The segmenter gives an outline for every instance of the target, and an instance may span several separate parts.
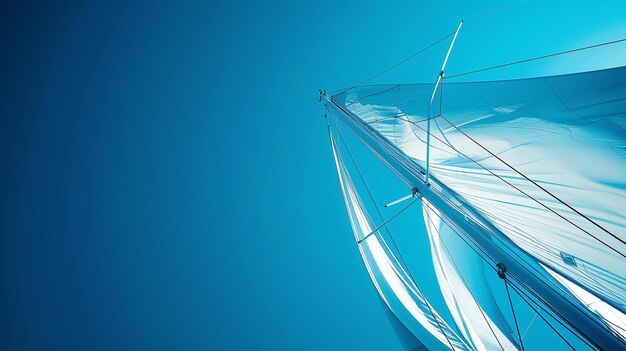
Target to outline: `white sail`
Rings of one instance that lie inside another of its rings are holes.
[[[441,116],[435,118],[431,143],[430,174],[455,193],[523,250],[547,266],[622,312],[626,311],[626,244],[626,109],[626,67],[581,74],[510,81],[474,83],[444,84]],[[418,163],[424,165],[426,145],[425,121],[428,115],[426,103],[432,90],[432,84],[416,85],[359,87],[332,98],[341,106],[367,123]],[[439,106],[433,114],[439,115]]]
[[[384,302],[402,323],[423,343],[431,350],[475,350],[453,331],[428,302],[411,277],[398,261],[382,237],[377,234],[370,236],[359,244],[359,249],[374,284]],[[346,206],[356,240],[360,241],[375,228],[362,202],[339,153],[337,146],[331,134],[331,141],[337,169]]]
[[[568,288],[572,295],[591,310],[603,317],[607,326],[623,338],[626,339],[626,315],[605,302],[601,299],[591,294],[563,276],[547,267],[544,268],[563,285]]]
[[[442,214],[425,200],[423,208],[426,225],[429,236],[435,269],[442,293],[456,324],[460,328],[463,335],[477,350],[518,350],[519,346],[514,340],[511,329],[504,318],[492,318],[503,315],[497,300],[492,295],[489,282],[485,280],[485,274],[496,275],[492,272],[484,272],[482,260],[465,251],[471,250],[467,245],[455,246],[451,245],[456,237],[453,229],[442,220]],[[503,306],[508,310],[508,304]]]

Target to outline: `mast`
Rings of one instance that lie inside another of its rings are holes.
[[[453,193],[443,195],[441,190],[431,186],[420,166],[365,122],[333,101],[332,97],[325,95],[321,96],[326,100],[326,104],[359,139],[374,152],[373,153],[412,188],[416,188],[431,204],[443,213],[471,239],[483,251],[496,263],[500,263],[505,266],[508,274],[521,284],[524,289],[541,298],[542,302],[559,313],[563,321],[571,325],[579,334],[596,347],[600,349],[612,350],[624,348],[624,344],[619,338],[606,328],[596,315],[578,305],[574,298],[559,291],[560,284],[556,280],[540,279],[532,272],[545,270],[532,257],[507,239],[505,235],[478,214],[472,213],[478,220],[465,216],[450,199],[461,200]],[[490,236],[494,236],[503,241],[504,245],[497,245]],[[521,257],[523,262],[514,258],[515,256]],[[435,179],[433,184],[438,184]]]

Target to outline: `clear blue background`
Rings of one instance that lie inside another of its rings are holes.
[[[513,2],[496,1],[312,2],[276,1],[170,2],[129,3],[121,1],[0,4],[0,114],[0,348],[21,350],[202,349],[228,350],[235,349],[394,349],[399,347],[355,246],[340,194],[321,106],[314,103],[318,89],[336,90],[368,78],[454,29],[462,17],[467,19],[449,64],[448,74],[626,37],[626,6],[621,2],[528,1],[493,12],[484,12]],[[500,79],[591,70],[626,64],[626,44],[619,45],[490,72],[466,79]],[[436,78],[445,45],[380,78],[377,82],[429,82]],[[398,185],[389,183],[388,193],[380,198],[393,200]],[[381,165],[370,163],[368,174]]]

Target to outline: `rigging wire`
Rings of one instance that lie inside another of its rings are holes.
[[[432,136],[443,144],[449,147],[460,155],[475,163],[479,166],[492,174],[500,179],[506,183],[510,185],[511,184],[479,163],[463,153],[450,144],[445,142],[440,139],[435,135],[431,133]],[[554,287],[550,285],[546,285],[551,289],[555,291],[559,290],[566,295],[571,296],[570,292],[563,290],[563,288],[558,286]],[[528,272],[534,276],[539,279],[537,275],[542,276],[544,275],[534,267],[532,268],[538,273],[536,274],[534,273],[527,268]],[[581,309],[580,306],[575,305],[571,301],[567,301],[576,308]],[[416,124],[415,126],[422,130],[422,131],[427,132],[424,128]],[[469,216],[465,211],[457,207],[459,211],[463,213],[467,216]],[[524,260],[518,253],[514,253],[523,261]],[[518,262],[515,258],[511,256],[507,253],[512,259]],[[595,319],[594,322],[599,323]],[[516,229],[521,231],[518,227]],[[576,298],[575,301],[579,301]],[[573,327],[577,330],[579,329]],[[414,133],[416,136],[418,135]]]
[[[589,346],[598,349],[602,350],[593,339],[584,333],[576,327],[573,323],[566,319],[563,315],[550,305],[546,303],[543,299],[534,292],[526,288],[526,290],[529,294],[533,296],[539,301],[546,305],[549,310],[543,309],[545,311],[549,313],[551,311],[554,315],[558,317],[586,339],[579,337],[579,339]],[[571,329],[567,328],[567,326],[555,318],[562,326],[566,327],[569,331],[573,333]],[[514,275],[513,278],[519,284],[523,287],[523,283],[518,280]],[[607,326],[601,324],[594,319],[593,321],[606,329]],[[613,334],[613,336],[623,343],[623,339]],[[514,288],[514,284],[510,286]]]
[[[508,182],[501,177],[492,172],[468,156],[462,153],[452,146],[448,139],[446,138],[444,133],[435,119],[436,124],[440,132],[446,141],[447,143],[444,142],[434,135],[433,136],[438,140],[469,160],[475,163],[492,174],[500,179],[506,183],[538,203],[553,212],[550,208],[547,207],[537,200],[531,197]],[[424,131],[426,130],[417,124],[417,123],[425,121],[424,120],[416,121],[411,121],[407,119],[401,118],[397,115],[396,119],[402,120],[414,125],[421,129]],[[624,329],[618,326],[610,320],[602,319],[607,323],[616,327],[619,329],[624,330]],[[566,294],[569,295],[572,294],[568,291],[562,290],[564,289],[558,286],[558,290],[560,290]],[[441,111],[442,96],[440,94],[440,113]],[[440,116],[446,119],[442,114],[430,118],[435,118]],[[583,229],[572,223],[573,225],[582,230]],[[514,226],[516,230],[520,231],[522,230]],[[417,138],[421,140],[418,135],[414,133]],[[541,273],[537,271],[538,275],[542,275]],[[610,245],[609,248],[614,249]],[[583,230],[586,234],[588,232]],[[564,219],[569,222],[565,217]],[[594,236],[588,233],[590,235],[595,238]],[[443,91],[440,93],[443,94]],[[443,83],[442,86],[443,89]]]
[[[454,346],[446,333],[440,323],[430,304],[426,299],[411,273],[391,233],[386,224],[384,226],[400,259],[405,270],[421,296],[434,319],[439,329],[446,339],[453,351],[455,350]],[[350,151],[336,123],[331,116],[331,120],[344,146],[348,153],[351,160],[355,167],[360,178],[366,189],[369,196],[375,207],[377,212],[381,218],[381,220],[384,220],[380,211],[359,169],[357,164]]]
[[[513,279],[519,284],[531,293],[539,301],[540,301],[556,315],[560,318],[555,320],[568,330],[575,336],[588,345],[593,347],[590,343],[591,341],[595,346],[595,342],[591,339],[568,320],[551,306],[545,302],[542,298],[531,291],[518,279],[512,274]],[[518,260],[509,253],[500,248],[501,251],[519,264],[525,269],[539,281],[544,281],[527,267],[519,262]],[[435,135],[433,135],[436,139],[448,146],[471,161],[477,162],[465,155],[461,152],[457,150],[451,145],[445,143]],[[562,290],[562,287],[556,287],[549,284],[545,283],[547,287],[555,291],[558,289],[562,291],[569,296],[570,296],[568,292]],[[569,303],[574,307],[582,311],[580,307],[569,300],[565,300]],[[467,216],[471,217],[462,209],[452,204],[452,205]],[[466,233],[464,235],[468,237],[474,244],[478,246],[474,240]],[[495,262],[482,248],[481,250],[485,255]],[[515,255],[520,257],[523,261],[523,258],[518,253],[514,253]],[[446,223],[452,226],[457,226],[454,224],[450,224],[446,219]],[[594,319],[592,319],[594,323],[596,323],[600,325],[598,321]],[[545,312],[551,313],[544,308],[542,308]],[[445,196],[434,189],[438,193],[445,198]],[[424,130],[421,126],[417,125],[416,126],[421,129]],[[532,266],[533,270],[537,270],[538,269]],[[475,252],[477,250],[470,245]],[[489,263],[485,258],[481,255],[485,261]],[[540,275],[543,275],[538,271],[536,272]],[[347,111],[343,112],[349,115]],[[459,228],[461,231],[463,230]],[[484,229],[488,230],[487,228]],[[483,234],[479,231],[483,235]]]
[[[468,283],[467,283],[453,257],[443,239],[443,237],[438,229],[433,230],[437,230],[438,235],[444,248],[448,254],[463,283],[466,287],[471,296],[478,308],[481,314],[484,319],[497,342],[501,349],[504,351],[504,348],[501,343],[491,325],[491,324],[470,288]],[[436,227],[430,215],[426,213],[426,217],[433,228]]]
[[[368,98],[379,95],[396,88],[397,87],[399,87],[399,85],[397,84],[378,92],[366,95],[363,96],[356,100],[350,101],[351,102],[345,105],[346,108],[362,100],[363,99]]]
[[[589,342],[596,344],[591,339],[551,306],[544,300],[525,286],[526,285],[513,275],[510,276],[523,288],[533,294],[537,300],[541,302],[551,310],[549,311],[544,308],[541,309],[549,313],[550,311],[560,318],[560,320],[556,319],[559,323],[587,345],[592,346]],[[495,270],[498,270],[490,264],[497,262],[475,242],[463,229],[459,227],[444,214],[444,217],[438,216],[451,227],[455,227],[477,247],[482,253],[480,253],[473,247],[455,231],[460,238],[466,243],[487,263]],[[537,274],[534,273],[509,253],[500,248],[501,252],[508,256],[512,260],[518,263],[539,281],[543,282],[538,275],[542,275],[537,269],[533,267]],[[555,287],[549,284],[545,283],[546,286],[552,290],[557,291],[557,289],[570,296],[576,301],[580,301],[570,294],[570,292],[566,291],[561,287]],[[569,303],[575,308],[583,311],[583,309],[572,301],[566,300]],[[593,318],[592,320],[597,324],[603,327],[606,327]],[[462,209],[461,212],[468,216]],[[516,256],[520,256],[516,252]],[[432,209],[429,205],[428,207]]]
[[[543,276],[542,272],[539,271],[536,267],[532,267],[535,273],[522,264],[514,257],[509,253],[501,249],[501,251],[511,258],[513,260],[517,262],[529,272],[529,273],[540,281],[542,281],[539,276]],[[460,155],[464,156],[469,160],[484,168],[485,167],[481,165],[474,160],[453,147],[453,146],[444,142],[435,135],[431,134],[437,140],[454,150]],[[556,292],[561,291],[559,292],[571,297],[571,293],[565,290],[560,286],[554,286],[546,284],[547,287]],[[459,211],[469,217],[473,217],[468,214],[461,208],[452,204]],[[573,307],[578,309],[582,311],[581,307],[575,304],[571,301],[567,300]],[[513,253],[523,261],[525,259],[516,252]],[[444,198],[446,197],[435,189],[434,190],[441,196]],[[581,335],[585,335],[576,328],[576,327],[572,325],[573,328],[580,332]],[[415,125],[419,128],[426,132],[424,128],[418,125]],[[573,301],[579,301],[575,297]],[[562,319],[565,320],[563,316],[559,314]],[[599,324],[595,319],[593,321]],[[488,172],[490,170],[485,168]],[[569,321],[566,322],[571,325]],[[488,229],[485,227],[486,230],[490,230]],[[541,299],[544,303],[546,302]],[[520,228],[515,228],[518,230]],[[477,244],[474,242],[475,246]],[[519,283],[523,285],[520,281]],[[551,309],[553,308],[549,306]]]
[[[358,175],[366,190],[371,201],[372,202],[379,217],[382,222],[387,233],[391,240],[393,245],[398,253],[404,267],[415,284],[415,282],[405,261],[390,231],[380,210],[377,205],[371,192],[352,154],[335,121],[331,118],[333,125],[352,162],[356,170]]]
[[[372,202],[381,221],[384,223],[384,219],[381,212],[378,207],[369,188],[366,183],[363,176],[358,167],[356,162],[345,141],[335,121],[331,117],[331,121],[335,129],[351,160],[354,165],[358,175],[364,185],[364,186],[369,197]],[[387,225],[383,225],[385,229],[391,238],[391,235]]]
[[[557,197],[547,190],[542,187],[510,165],[470,137],[445,117],[442,112],[443,96],[443,80],[442,83],[442,87],[440,97],[440,112],[438,117],[442,117],[444,119],[463,134],[479,146],[513,170],[545,192],[569,208],[589,221],[602,229],[606,232],[615,237],[614,235],[604,228]],[[544,207],[555,213],[568,222],[607,246],[621,255],[624,256],[623,254],[586,231],[549,208],[534,198],[529,197]],[[455,148],[453,148],[450,141],[446,137],[435,118],[435,122],[440,132],[446,141],[448,146],[454,149],[458,152]],[[623,330],[623,329],[611,321],[603,318],[604,322]],[[526,195],[525,193],[515,187],[514,188]],[[471,159],[470,158],[464,155],[466,158]],[[474,163],[478,164],[475,160]],[[483,168],[487,170],[486,168],[481,166]],[[510,184],[505,181],[505,183]],[[616,237],[616,239],[621,240]],[[502,178],[498,177],[503,180]]]
[[[532,319],[527,326],[525,331],[522,336],[522,340],[524,338],[530,329],[533,323],[536,320],[537,314],[536,312]]]
[[[446,143],[430,132],[433,137],[456,152],[482,168],[508,185],[527,197],[540,205],[572,225],[593,238],[621,256],[626,258],[624,254],[601,239],[587,231],[550,207],[519,188],[470,157],[460,151],[451,144],[437,123],[436,124]],[[528,177],[487,149],[482,145],[465,133],[458,127],[441,114],[435,117],[441,117],[460,132],[494,157],[499,160],[511,169],[526,179],[549,195],[581,216],[602,229],[616,239],[625,244],[626,244],[623,240],[601,226],[594,221],[571,206]],[[413,124],[426,133],[428,133],[424,128],[416,124]]]
[[[357,84],[341,90],[337,93],[331,95],[338,95],[369,82],[376,78],[377,78],[410,60],[455,34],[455,31],[448,34],[436,41],[414,53],[397,63],[389,67],[369,78]],[[477,18],[485,16],[492,13],[497,12],[510,7],[516,6],[528,1],[529,0],[523,0],[516,2],[507,4],[472,15],[466,18],[465,20],[473,20]]]
[[[496,271],[495,262],[496,262],[490,255],[477,245],[473,239],[444,214],[439,214],[436,209],[427,202],[423,202],[432,212],[449,226],[457,236],[463,240],[479,257],[483,259],[486,264]],[[540,301],[551,310],[547,310],[538,303],[536,303],[539,308],[550,315],[550,311],[561,319],[554,318],[554,320],[588,346],[597,348],[592,340],[567,320],[557,311],[547,304],[545,301],[535,294],[531,292],[539,302]],[[513,275],[511,275],[517,284],[524,289],[530,292],[530,290],[520,281]],[[565,341],[564,337],[544,318],[540,315],[541,318]],[[475,248],[466,241],[464,237],[470,240],[478,248]],[[511,284],[511,287],[520,294],[520,289]],[[537,310],[535,309],[524,299],[525,302],[538,314]],[[533,273],[529,271],[530,275],[534,275]],[[511,257],[512,260],[516,261],[516,259]],[[463,235],[458,233],[463,231]],[[591,341],[594,345],[590,344]],[[454,229],[455,227],[458,231]],[[502,252],[506,254],[503,250]]]
[[[618,43],[626,41],[626,37],[621,39],[615,40],[592,45],[549,54],[526,59],[493,66],[474,70],[451,75],[445,77],[449,79],[472,74],[485,71],[492,70],[514,65],[528,62],[547,58],[562,55],[584,50],[595,48],[599,47]]]
[[[441,83],[440,94],[440,106],[439,115],[434,117],[437,117],[442,116],[443,96],[443,92],[445,79],[442,79]],[[437,118],[434,118],[434,121],[437,128],[441,134],[444,139],[445,139],[447,143],[451,145],[451,143],[447,138],[445,134],[441,128],[437,120]]]
[[[427,46],[414,53],[397,63],[385,69],[379,73],[355,85],[345,89],[334,95],[338,95],[369,82],[376,78],[377,78],[395,68],[414,58],[415,57],[431,48],[453,35],[454,35],[454,31],[441,38]]]
[[[538,314],[550,328],[557,333],[558,336],[573,350],[575,350],[569,342],[542,316],[539,313],[529,302],[520,295],[519,296],[535,312],[535,314],[524,334],[525,337],[532,323],[536,318]],[[507,280],[504,279],[507,294],[512,311],[522,350],[525,350],[522,341],[523,336],[520,336],[519,329],[508,287]],[[467,244],[480,258],[484,260],[487,265],[493,269],[496,270],[486,258],[475,249],[455,230],[450,226],[453,232]],[[467,284],[462,276],[454,259],[447,247],[442,236],[441,241],[452,262],[459,273],[461,278],[467,287]],[[432,213],[439,217],[442,220],[447,223],[438,213],[434,208],[427,204]],[[489,327],[500,345],[502,347],[496,335],[485,317]],[[434,226],[432,221],[428,215],[429,222]],[[471,295],[478,304],[474,296],[469,289]],[[484,317],[485,316],[481,308],[479,308]],[[538,308],[542,308],[539,304]],[[512,288],[516,288],[513,285]]]
[[[614,44],[620,42],[626,41],[626,38],[622,39],[609,42],[603,43],[589,46],[575,49],[541,56],[533,58],[509,63],[486,68],[467,72],[449,76],[446,78],[453,78],[489,70],[494,69],[500,68],[508,66],[522,63],[536,60],[543,59],[554,56],[561,55],[574,52],[593,48],[607,45]],[[502,160],[500,161],[505,164],[510,167],[510,168],[524,177],[553,197],[558,201],[589,221],[597,226],[621,242],[626,244],[625,242],[598,224],[594,221],[578,211],[566,203],[562,201],[558,198],[536,183],[522,174]],[[520,294],[520,296],[535,312],[541,318],[559,335],[570,348],[574,349],[572,346],[548,321],[540,314],[535,309],[525,298],[521,296],[521,292],[514,285],[510,285],[514,290]],[[374,79],[392,69],[407,61],[415,56],[421,52],[419,52],[397,64],[391,67],[377,75],[365,81],[347,89],[341,92],[343,93],[348,90],[356,87],[366,83],[371,80]],[[585,232],[601,242],[621,255],[625,257],[624,255],[599,239],[587,232],[583,229],[570,222],[570,223],[574,225]],[[509,297],[509,301],[515,318],[515,311],[514,311],[508,288],[508,285],[505,279],[505,285],[507,288],[507,293]],[[521,345],[522,341],[522,337],[520,334],[519,328],[517,324],[517,320],[515,320],[517,330]],[[440,104],[440,116],[447,120],[446,118],[441,115],[442,101],[443,97],[441,95]],[[485,149],[483,146],[476,142],[477,144],[495,157],[499,159],[496,155],[492,154],[489,150]],[[448,122],[459,131],[461,130],[449,121]],[[445,138],[445,134],[441,130],[441,129],[437,123],[438,128]],[[453,34],[453,32],[447,36],[439,40],[441,41]],[[553,311],[556,313],[563,319],[563,318],[557,311]],[[404,261],[399,250],[398,251],[403,262]],[[447,145],[454,149],[458,152],[455,148],[450,145]],[[407,271],[410,276],[410,273],[407,266]],[[541,308],[541,306],[537,302],[537,306]],[[394,239],[393,238],[390,233],[389,234],[390,238]],[[377,207],[376,207],[376,211],[380,213]],[[386,230],[389,231],[389,229],[385,226]],[[413,124],[412,121],[406,121]],[[411,275],[411,279],[415,282]],[[520,284],[519,280],[515,280]],[[541,299],[537,295],[536,298]],[[524,334],[525,335],[528,330],[528,328]],[[532,199],[536,201],[535,199],[529,196]],[[397,248],[394,241],[394,247],[395,245],[397,250]],[[536,315],[533,319],[533,322],[536,317]],[[364,180],[362,179],[363,183],[365,184]],[[438,43],[437,41],[433,46]],[[577,330],[579,329],[572,326]],[[342,142],[346,143],[344,142],[342,137]],[[424,51],[428,49],[427,47]],[[440,93],[443,95],[443,92]],[[351,102],[355,103],[356,101]],[[354,162],[354,159],[351,160]],[[374,203],[375,206],[377,205]]]
[[[436,210],[434,210],[432,206],[431,206],[427,203],[425,203],[438,217],[451,227],[457,236],[458,236],[472,248],[485,262],[486,263],[495,271],[497,271],[497,268],[491,264],[495,263],[495,260],[489,256],[489,254],[484,251],[485,250],[479,248],[479,249],[482,253],[482,254],[479,252],[468,243],[467,242],[457,231],[452,228],[455,227],[460,230],[458,231],[465,232],[459,227],[455,225],[448,217],[443,214],[443,218],[441,215],[437,214]],[[590,347],[595,347],[588,343],[585,339],[583,339],[580,335],[587,337],[586,336],[576,329],[581,335],[576,334],[566,325],[562,322],[556,319],[555,318],[556,321],[569,331],[575,336]],[[567,344],[567,342],[562,335],[560,335],[552,325],[540,315],[545,322],[563,339]],[[546,310],[537,303],[537,306],[541,309],[545,311],[549,314],[549,311]],[[557,312],[553,311],[556,314],[562,319],[564,320],[564,317]],[[524,287],[526,289],[523,284],[516,279],[516,280],[520,286]],[[472,240],[466,233],[463,234],[473,242],[473,238]],[[538,313],[531,305],[530,307],[538,314]],[[537,298],[538,300],[543,301],[538,296]],[[489,259],[485,258],[485,256],[490,258]],[[516,287],[512,285],[510,285],[514,288]],[[528,303],[525,299],[524,301],[528,304]],[[517,289],[515,290],[519,293]],[[570,323],[568,322],[568,324],[572,324]],[[514,275],[513,278],[515,278]]]
[[[475,163],[491,173],[488,169],[483,166],[476,161],[459,151],[451,145],[444,142],[435,135],[432,135],[435,139],[454,150],[460,155],[465,157],[469,160]],[[553,290],[557,289],[571,297],[571,293],[567,291],[560,287],[553,287],[550,285],[546,285]],[[539,279],[542,275],[538,270],[537,272],[539,276],[527,269],[529,273],[533,275],[534,277]],[[509,257],[519,263],[519,261],[507,253],[503,249],[502,252],[506,253]],[[492,173],[495,176],[501,179],[508,184],[508,182],[497,175]],[[581,309],[580,307],[570,302],[575,308]],[[459,209],[463,214],[467,215],[464,210]],[[417,127],[425,131],[423,127],[419,126]],[[574,297],[575,301],[579,301],[579,300]],[[516,227],[514,228],[521,231],[519,228]],[[599,323],[595,319],[594,322]],[[519,258],[523,260],[522,256]],[[563,318],[560,314],[558,315]],[[574,329],[578,330],[577,328]]]
[[[387,225],[390,222],[411,206],[419,199],[415,197],[415,194],[408,195],[414,199],[412,200],[382,223],[375,228],[369,233],[362,238],[357,241],[358,244],[360,244],[366,240],[371,236],[379,232],[380,228]]]
[[[512,313],[519,340],[520,344],[521,350],[524,351],[524,346],[522,341],[522,337],[520,332],[518,323],[514,307],[509,290],[508,285],[509,285],[506,276],[506,270],[502,271],[502,278],[504,282],[505,287],[509,303]]]
[[[531,196],[515,186],[502,177],[496,174],[475,160],[460,151],[448,142],[448,144],[435,135],[431,133],[434,138],[443,144],[455,151],[460,155],[466,158],[470,161],[474,163],[502,181],[513,188],[517,190],[528,197],[561,217],[558,213],[542,204],[542,203],[535,199]],[[414,125],[423,131],[426,132],[424,128],[418,125]],[[579,227],[572,223],[576,227],[584,231],[583,229]],[[519,228],[515,227],[517,230],[521,231]],[[590,235],[595,238],[596,237],[588,233]],[[614,250],[616,250],[611,247],[608,247]],[[565,217],[564,219],[569,222]],[[445,117],[441,116],[442,117],[445,119]],[[565,293],[569,292],[564,291]],[[621,254],[620,252],[617,253]]]
[[[528,177],[520,171],[489,150],[466,133],[444,116],[442,114],[441,117],[462,134],[499,161],[524,178],[559,202],[577,214],[622,243],[626,245],[626,241],[625,241],[573,207]],[[539,204],[543,207],[552,212],[574,226],[625,258],[626,258],[626,255],[599,238],[568,219],[564,216],[535,198],[521,190],[489,170],[485,167],[482,167],[497,177],[501,179],[509,185],[528,197]]]
[[[384,117],[377,120],[377,122],[381,122],[386,120],[395,119],[401,120],[408,123],[412,124],[416,124],[420,123],[425,122],[429,119],[433,119],[437,117],[438,116],[435,116],[414,121],[412,121],[407,118],[402,118],[408,115],[403,113],[399,113],[401,114],[390,116]],[[394,126],[395,128],[395,123]]]
[[[531,303],[522,296],[522,291],[518,290],[515,286],[511,285],[512,288],[517,292],[519,297],[534,311],[536,315],[534,316],[538,316],[560,337],[572,350],[576,351],[576,350],[559,331],[540,314],[537,309],[535,309]],[[537,305],[541,310],[541,306],[538,304]],[[587,345],[591,347],[591,345],[587,344]]]

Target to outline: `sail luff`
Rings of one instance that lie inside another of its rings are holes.
[[[542,267],[530,256],[514,244],[506,245],[499,245],[488,235],[492,235],[506,242],[506,236],[493,226],[489,226],[489,231],[481,224],[458,211],[451,203],[432,187],[425,184],[424,179],[420,166],[404,155],[402,151],[379,134],[366,123],[352,113],[346,110],[334,101],[331,97],[325,96],[327,106],[383,161],[412,187],[416,187],[431,204],[438,209],[457,225],[485,252],[497,263],[502,263],[506,266],[508,273],[534,294],[540,297],[550,307],[561,314],[563,321],[575,327],[583,337],[601,349],[619,349],[624,347],[623,343],[610,331],[598,319],[594,314],[586,309],[581,308],[574,299],[560,291],[560,283],[553,279],[539,279],[531,270],[543,271]],[[524,262],[519,262],[514,256],[524,257]],[[451,194],[446,196],[455,196]]]

